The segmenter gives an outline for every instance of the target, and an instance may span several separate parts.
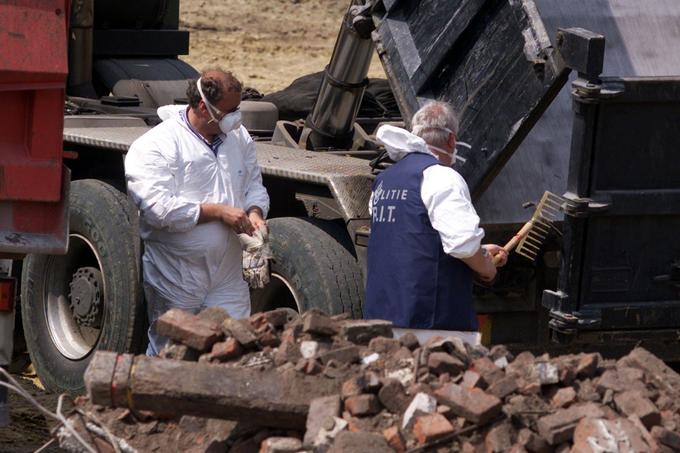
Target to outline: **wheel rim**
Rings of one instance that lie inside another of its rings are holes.
[[[299,312],[302,312],[300,301],[300,296],[291,283],[282,275],[273,271],[270,275],[270,282],[264,288],[253,290],[251,297],[254,311],[264,311],[282,307],[286,307],[291,308]]]
[[[41,299],[44,305],[43,310],[50,337],[57,350],[65,357],[72,360],[79,360],[89,355],[98,343],[104,321],[106,294],[106,282],[102,274],[102,261],[94,245],[85,237],[79,234],[69,234],[69,252],[63,256],[49,256]]]

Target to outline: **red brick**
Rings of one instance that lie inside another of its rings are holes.
[[[490,453],[494,453],[506,451],[510,445],[514,443],[516,436],[516,432],[509,421],[505,421],[496,425],[489,431],[485,437],[485,444],[486,452]]]
[[[444,373],[448,373],[451,375],[456,375],[465,369],[465,364],[461,361],[447,353],[441,352],[432,352],[428,358],[428,368],[438,375]]]
[[[471,370],[465,371],[461,385],[467,388],[472,388],[477,387],[482,389],[486,388],[486,384],[482,379],[480,374],[476,372]]]
[[[391,338],[381,337],[376,337],[371,339],[368,345],[369,350],[381,354],[390,354],[395,352],[399,350],[402,346],[399,340]]]
[[[273,326],[279,328],[284,326],[288,321],[288,320],[294,316],[298,315],[291,310],[286,308],[279,308],[274,310],[268,311],[263,313],[264,318]]]
[[[396,425],[383,430],[383,435],[389,446],[394,449],[398,453],[403,453],[406,449],[406,447],[404,439],[400,432],[399,428]]]
[[[511,374],[523,375],[533,368],[533,364],[535,360],[535,356],[529,351],[524,351],[517,356],[511,363],[509,363],[505,370],[506,373]]]
[[[316,398],[310,402],[309,410],[306,421],[306,426],[304,438],[304,442],[305,446],[312,446],[323,424],[328,418],[339,417],[341,412],[341,403],[339,395],[332,395],[332,396]]]
[[[178,343],[172,340],[166,344],[159,353],[159,357],[162,358],[172,360],[176,360],[197,361],[199,357],[200,353],[196,350],[185,345]]]
[[[567,441],[571,440],[576,426],[581,419],[585,417],[603,417],[604,413],[598,404],[594,403],[588,403],[574,406],[567,409],[561,409],[553,414],[542,417],[537,421],[537,425],[539,433],[549,444],[555,446]]]
[[[596,373],[602,356],[598,353],[591,353],[589,354],[584,354],[579,360],[575,372],[577,376],[581,378],[586,377],[593,377]]]
[[[235,338],[241,345],[247,348],[255,346],[257,343],[257,338],[253,329],[249,322],[246,320],[238,320],[231,318],[227,318],[222,325],[222,329],[224,333]]]
[[[651,434],[656,441],[673,449],[676,451],[680,451],[680,434],[676,433],[660,426],[656,426],[651,429]]]
[[[649,381],[654,382],[658,388],[662,388],[676,395],[680,395],[680,375],[673,370],[660,359],[643,348],[637,347],[627,355],[619,361],[622,364],[642,370],[646,375]]]
[[[286,363],[291,363],[295,364],[301,357],[300,351],[298,346],[292,341],[283,341],[279,346],[275,354],[274,358],[274,362],[276,366],[280,366]]]
[[[222,308],[218,307],[210,307],[203,310],[199,313],[197,315],[199,318],[209,323],[214,330],[219,331],[220,327],[224,320],[229,317],[228,313]]]
[[[354,345],[349,345],[331,349],[318,355],[319,360],[324,364],[328,363],[331,360],[341,363],[346,363],[348,364],[358,362],[360,359],[360,352],[358,347]]]
[[[491,386],[497,381],[503,378],[506,374],[503,370],[499,368],[488,358],[484,357],[479,359],[474,360],[471,364],[470,369],[480,374],[487,386]]]
[[[338,434],[333,445],[327,453],[362,453],[366,452],[375,453],[391,453],[392,451],[382,435],[365,432],[353,432],[343,431]]]
[[[302,448],[302,443],[299,439],[291,437],[271,437],[262,441],[259,453],[294,453],[298,451]]]
[[[551,399],[551,403],[553,407],[559,408],[566,407],[570,405],[576,401],[576,391],[571,387],[566,387],[564,388],[560,388]]]
[[[342,398],[345,399],[362,394],[366,389],[366,385],[365,380],[363,376],[354,376],[347,380],[342,384],[341,391]]]
[[[487,393],[488,393],[502,399],[518,390],[517,379],[513,376],[509,375],[502,378],[498,380],[486,389]]]
[[[343,338],[356,344],[364,345],[368,345],[371,339],[375,337],[381,336],[389,338],[393,338],[392,326],[392,322],[381,320],[349,320],[341,323],[341,334]]]
[[[607,451],[617,451],[636,452],[649,451],[649,446],[645,441],[640,432],[630,420],[622,418],[614,420],[608,420],[601,418],[584,417],[578,424],[575,429],[573,436],[574,445],[572,451],[583,453],[599,453]]]
[[[391,412],[395,414],[402,414],[408,406],[410,399],[406,394],[403,385],[398,381],[394,379],[390,379],[385,382],[378,393],[378,397],[383,406],[384,406]]]
[[[436,440],[453,432],[454,428],[448,420],[442,414],[432,414],[419,417],[416,420],[413,431],[416,438],[420,444],[427,443]]]
[[[633,391],[626,391],[615,396],[614,401],[621,412],[627,415],[636,415],[648,429],[655,425],[661,424],[661,417],[660,413],[654,404],[648,399],[642,396],[639,392]]]
[[[223,361],[227,361],[236,358],[240,357],[242,353],[242,349],[239,343],[233,338],[229,338],[225,341],[214,344],[210,356],[211,360]]]
[[[418,339],[414,334],[409,332],[403,335],[399,338],[400,343],[405,347],[412,351],[419,347],[420,343]]]
[[[542,438],[529,429],[525,428],[520,431],[518,435],[517,442],[524,447],[527,451],[537,453],[548,453],[551,449],[548,443]]]
[[[631,390],[635,390],[646,391],[646,387],[642,380],[643,376],[643,372],[637,369],[621,367],[616,369],[606,370],[597,381],[597,391],[602,395],[609,389],[616,393]]]
[[[214,344],[221,339],[222,334],[214,329],[209,321],[204,320],[193,314],[177,309],[171,309],[158,319],[156,328],[159,335],[167,337],[190,347],[200,352],[207,351]]]
[[[303,325],[302,332],[325,336],[331,336],[337,333],[337,329],[334,321],[329,317],[320,313],[308,312],[303,315]]]
[[[368,394],[359,395],[350,397],[345,400],[345,409],[355,416],[363,416],[375,414],[380,411],[380,404],[375,395]]]
[[[453,384],[446,384],[435,392],[435,397],[443,404],[448,405],[455,414],[461,416],[474,423],[483,424],[490,420],[500,413],[502,405],[501,401],[498,397],[488,394],[478,388],[469,389]]]

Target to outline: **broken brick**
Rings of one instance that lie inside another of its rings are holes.
[[[481,377],[477,372],[471,370],[467,370],[463,375],[463,377],[461,385],[465,387],[470,388],[478,387],[483,389],[486,387],[484,382]]]
[[[621,412],[626,415],[636,415],[648,429],[655,425],[661,424],[661,417],[660,413],[654,404],[648,399],[642,396],[639,392],[633,391],[626,391],[615,396],[614,401]]]
[[[388,379],[383,385],[379,391],[378,394],[379,401],[391,412],[397,414],[402,414],[408,406],[409,402],[409,398],[406,394],[403,385],[398,381],[394,379]]]
[[[501,412],[502,402],[498,397],[486,393],[478,388],[468,389],[452,383],[443,386],[434,393],[437,400],[451,407],[452,412],[474,423],[483,424],[489,421]]]
[[[309,312],[303,315],[303,325],[302,332],[323,336],[333,336],[337,331],[335,323],[330,317],[316,312]]]
[[[517,391],[518,387],[517,380],[514,376],[509,375],[502,378],[498,380],[486,389],[487,393],[488,393],[502,399],[516,391]]]
[[[318,355],[319,360],[324,364],[328,363],[331,360],[341,363],[349,363],[347,364],[358,362],[360,359],[360,352],[358,347],[354,345],[350,345],[348,346],[340,347],[329,350]]]
[[[389,338],[393,338],[392,326],[392,322],[381,320],[348,320],[341,323],[341,334],[343,338],[353,343],[361,345],[368,345],[371,339],[375,337],[381,336]]]
[[[310,403],[309,410],[306,421],[306,428],[304,438],[304,442],[305,446],[312,446],[325,420],[329,418],[332,419],[339,416],[341,412],[341,403],[339,395],[331,395],[333,396],[315,398]],[[332,430],[332,428],[327,431]]]
[[[571,440],[576,426],[581,419],[585,417],[604,417],[604,413],[599,405],[595,403],[588,403],[574,406],[567,409],[562,409],[550,415],[543,416],[537,421],[537,425],[539,433],[550,445],[558,445],[564,442]]]
[[[264,317],[268,323],[275,327],[279,328],[282,327],[293,318],[299,316],[294,310],[287,308],[278,308],[270,311],[263,312]]]
[[[342,431],[337,436],[333,444],[328,453],[360,453],[364,452],[379,453],[393,453],[393,451],[388,445],[383,436],[371,433],[363,432],[358,432]]]
[[[280,366],[286,363],[296,363],[301,357],[300,350],[294,342],[288,341],[283,341],[279,346],[275,354],[274,358],[274,362],[276,366]]]
[[[676,451],[680,451],[680,434],[676,433],[665,428],[658,426],[652,427],[651,433],[652,437],[658,442],[675,450]]]
[[[435,413],[430,415],[425,415],[417,418],[413,430],[415,436],[420,444],[427,443],[436,440],[453,432],[454,428],[453,426],[443,415]]]
[[[495,365],[489,358],[484,357],[479,359],[474,360],[471,364],[470,369],[480,374],[480,375],[488,387],[497,381],[505,377],[506,373]]]
[[[179,309],[171,309],[162,315],[157,321],[156,328],[159,335],[167,337],[202,352],[207,350],[222,337],[221,333],[212,328],[211,323],[202,319],[197,316]]]
[[[665,389],[676,396],[680,394],[680,375],[667,365],[660,359],[641,347],[637,347],[626,356],[618,361],[623,365],[641,370],[647,375],[649,381],[654,382],[660,388]]]
[[[578,422],[573,435],[574,446],[572,451],[587,453],[599,453],[607,451],[617,451],[634,452],[649,451],[649,446],[645,441],[640,432],[630,420],[623,418],[618,418],[614,420],[610,420],[599,418],[585,417]]]
[[[229,316],[227,312],[223,308],[219,307],[210,307],[203,310],[195,316],[209,323],[214,330],[219,331],[221,325]]]
[[[352,396],[345,400],[345,409],[355,416],[361,416],[372,415],[380,411],[380,403],[374,394],[363,394],[362,395]]]
[[[221,326],[224,333],[235,338],[241,345],[247,348],[254,347],[257,343],[257,338],[249,323],[244,320],[238,320],[231,318],[226,318]]]
[[[299,439],[291,437],[271,437],[262,441],[259,453],[294,453],[298,451],[302,448],[302,443]]]
[[[383,430],[383,436],[391,448],[398,453],[403,453],[406,449],[405,441],[398,427],[396,425]]]
[[[511,423],[507,420],[494,426],[487,434],[484,441],[485,447],[487,453],[499,453],[507,450],[509,445],[512,445],[515,441],[516,433]]]
[[[380,337],[376,337],[371,339],[368,345],[369,350],[381,354],[390,354],[395,352],[399,350],[402,346],[399,340],[391,338]]]
[[[525,428],[518,433],[517,442],[524,447],[527,451],[537,453],[548,453],[551,449],[548,443],[542,438],[529,429]]]
[[[341,395],[343,399],[362,394],[366,389],[366,385],[365,380],[363,376],[354,376],[347,380],[342,384],[341,391]]]
[[[576,391],[571,387],[566,387],[564,388],[560,388],[551,399],[551,403],[553,407],[560,408],[568,406],[573,403],[576,399]]]
[[[517,356],[513,361],[506,366],[506,373],[513,374],[522,375],[527,373],[527,371],[532,369],[535,360],[535,356],[529,351],[524,351]]]
[[[176,360],[197,361],[199,357],[200,353],[198,351],[183,344],[176,343],[172,340],[166,344],[159,353],[158,356],[163,359]]]
[[[399,340],[402,345],[412,351],[419,347],[420,343],[418,339],[414,333],[408,332],[400,337]]]
[[[629,390],[638,390],[642,392],[646,392],[646,385],[642,382],[643,376],[643,371],[634,368],[624,367],[620,367],[616,369],[606,370],[598,380],[596,387],[598,392],[602,395],[609,389],[616,393],[617,393]]]
[[[405,411],[402,418],[402,429],[407,429],[414,420],[414,416],[418,414],[431,414],[435,412],[437,407],[437,402],[434,397],[426,393],[421,392],[416,394]]]
[[[227,361],[241,356],[242,349],[239,343],[233,338],[228,338],[226,341],[217,343],[213,345],[210,357],[211,360],[223,361]]]
[[[579,360],[575,372],[578,377],[592,377],[596,374],[601,357],[600,353],[591,353],[589,354],[584,354]]]
[[[452,375],[456,375],[465,369],[465,364],[461,361],[447,353],[441,352],[432,352],[428,358],[428,368],[438,375],[444,373],[448,373]]]

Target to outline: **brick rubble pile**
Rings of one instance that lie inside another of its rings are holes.
[[[148,426],[139,416],[150,417],[149,409],[161,419],[154,426],[157,433],[196,420],[184,415],[237,419],[218,441],[194,444],[194,451],[218,451],[275,453],[296,452],[388,452],[392,451],[539,452],[667,452],[680,450],[680,376],[647,350],[638,347],[620,360],[605,360],[597,353],[553,357],[523,352],[515,356],[502,346],[471,346],[454,337],[434,337],[422,345],[412,333],[393,340],[390,322],[353,320],[312,310],[301,316],[286,308],[257,314],[246,320],[231,319],[220,309],[208,309],[196,316],[173,309],[158,320],[158,332],[172,339],[156,359],[137,357],[138,369],[180,362],[183,371],[163,377],[172,395],[134,399],[137,392],[144,392],[140,384],[131,383],[128,409],[117,409],[116,421],[127,417],[127,425]],[[184,412],[180,393],[189,387],[188,374],[201,385],[224,378],[222,385],[215,381],[217,409],[199,413],[213,402],[189,405]],[[133,448],[140,434],[111,425],[111,432],[126,439]],[[161,403],[165,398],[177,398],[178,404]],[[100,418],[114,409],[97,409]],[[269,406],[275,416],[266,417]],[[159,412],[169,412],[169,417],[160,417]]]

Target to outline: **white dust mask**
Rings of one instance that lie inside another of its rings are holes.
[[[199,78],[197,82],[197,88],[200,96],[208,108],[207,109],[212,121],[217,122],[221,131],[225,134],[241,127],[242,123],[242,116],[240,110],[237,110],[224,115],[221,120],[217,120],[213,113],[213,110],[218,111],[220,110],[213,106],[203,94],[201,86],[201,78]]]

